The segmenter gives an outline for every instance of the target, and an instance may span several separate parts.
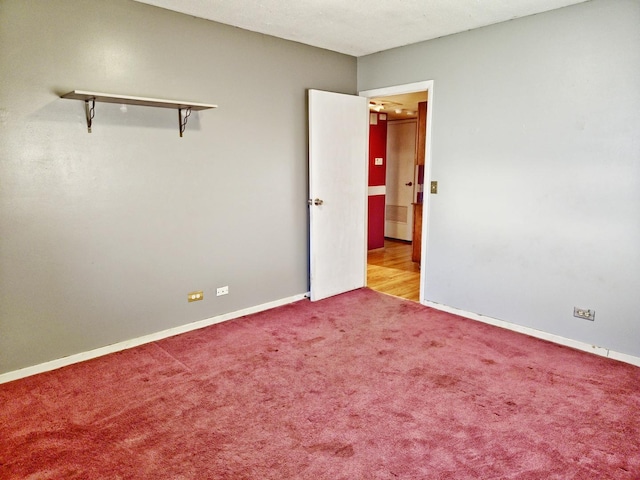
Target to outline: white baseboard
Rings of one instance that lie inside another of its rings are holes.
[[[309,297],[309,292],[293,296],[202,320],[95,349],[6,373],[0,375],[0,384],[53,370],[84,361],[156,341],[230,320],[295,302]],[[516,324],[469,312],[433,302],[425,301],[424,305],[443,311],[542,339],[634,365],[640,366],[640,357],[614,351]]]
[[[424,301],[423,305],[442,311],[503,328],[525,334],[534,337],[601,356],[610,358],[637,366],[640,366],[640,357],[636,357],[631,355],[610,350],[606,348],[593,345],[542,331],[486,316],[485,316],[429,301]]]
[[[308,296],[308,292],[297,295],[217,316],[143,336],[61,358],[7,373],[0,374],[0,384],[56,369],[116,352],[202,328],[247,315],[267,310],[301,300]]]

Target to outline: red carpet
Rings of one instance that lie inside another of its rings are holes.
[[[566,348],[363,289],[316,303],[304,301],[0,386],[0,478],[40,479],[606,479],[640,479],[640,368]]]

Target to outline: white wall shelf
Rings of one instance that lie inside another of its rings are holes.
[[[179,131],[180,137],[182,137],[186,127],[188,117],[190,116],[192,111],[196,111],[214,108],[218,105],[179,101],[132,96],[113,94],[75,90],[61,96],[61,98],[80,100],[85,101],[85,108],[88,132],[91,133],[92,121],[95,114],[95,102],[112,103],[175,109],[178,111],[179,127]]]

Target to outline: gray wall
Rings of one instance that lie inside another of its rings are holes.
[[[6,372],[198,320],[307,292],[308,277],[306,88],[356,93],[356,59],[124,0],[0,0],[0,373]],[[77,89],[219,104],[219,109],[192,114],[184,138],[178,136],[176,111],[132,106],[123,114],[119,105],[97,104],[92,134],[87,134],[83,102],[61,99],[58,94]],[[203,289],[205,301],[187,304],[187,292]],[[215,287],[230,285],[230,296],[215,298]]]
[[[432,150],[432,178],[439,181],[439,193],[430,197],[425,299],[640,357],[640,2],[636,0],[596,0],[583,4],[364,57],[358,59],[358,90],[363,90],[434,79]],[[573,318],[573,306],[596,309],[595,323]]]

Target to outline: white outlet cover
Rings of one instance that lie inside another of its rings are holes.
[[[217,288],[216,293],[217,296],[227,295],[229,292],[229,287],[227,286],[223,286],[225,287],[221,287]]]

